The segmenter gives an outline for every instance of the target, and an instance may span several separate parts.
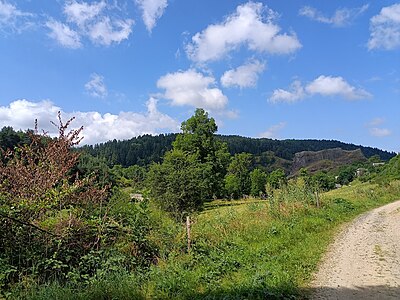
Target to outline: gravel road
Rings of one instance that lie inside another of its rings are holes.
[[[342,231],[332,245],[319,269],[311,286],[312,293],[310,299],[400,299],[400,200],[371,211],[359,217]]]

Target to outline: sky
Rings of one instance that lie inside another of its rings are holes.
[[[0,0],[0,127],[7,126],[24,130],[33,127],[36,118],[40,128],[52,134],[58,131],[49,121],[56,121],[59,110],[64,121],[74,116],[73,126],[84,126],[82,144],[94,144],[113,139],[128,139],[139,135],[179,132],[180,123],[191,116],[196,108],[203,108],[217,121],[219,134],[280,139],[331,139],[400,152],[400,2],[383,0],[377,1],[300,1],[280,0],[258,1],[214,0],[105,0],[90,1],[63,0]]]

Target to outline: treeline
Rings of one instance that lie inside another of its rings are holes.
[[[395,153],[382,150],[375,148],[351,144],[333,140],[276,140],[264,138],[252,138],[237,136],[227,136],[217,135],[216,139],[227,144],[231,155],[245,152],[256,156],[260,156],[262,160],[268,160],[268,155],[271,159],[271,152],[278,158],[291,161],[297,152],[306,151],[316,151],[334,148],[341,148],[344,150],[355,150],[359,148],[367,158],[378,155],[384,162],[395,156]],[[172,149],[172,143],[176,138],[178,134],[162,134],[157,136],[145,135],[122,141],[115,140],[100,144],[84,146],[82,149],[94,156],[104,158],[108,166],[121,165],[125,167],[135,165],[146,166],[153,162],[160,162],[164,154],[168,151]]]
[[[397,154],[390,152],[375,148],[351,144],[333,140],[296,140],[292,139],[284,140],[276,140],[265,138],[251,138],[232,135],[230,136],[217,135],[216,139],[227,144],[229,153],[232,155],[245,152],[257,157],[261,164],[265,166],[274,163],[276,159],[292,161],[295,153],[303,151],[317,151],[334,148],[341,148],[344,150],[355,150],[359,148],[367,158],[378,155],[382,161],[388,161]],[[170,134],[161,134],[156,136],[146,135],[135,137],[131,139],[122,141],[114,139],[114,140],[94,145],[87,145],[79,148],[91,155],[102,159],[109,166],[119,165],[126,167],[134,165],[147,166],[153,162],[161,162],[163,155],[168,151],[172,149],[172,143],[176,138],[178,134],[172,133]],[[0,147],[5,149],[28,143],[29,139],[28,135],[21,131],[16,131],[11,127],[3,127],[0,133]],[[284,168],[285,161],[280,161],[278,166]]]

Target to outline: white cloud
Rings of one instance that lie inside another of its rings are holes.
[[[272,95],[269,99],[269,102],[276,103],[282,102],[293,103],[304,98],[306,95],[304,91],[304,89],[300,81],[299,80],[295,80],[291,85],[289,90],[279,89],[274,90]]]
[[[89,21],[93,20],[97,16],[99,15],[106,6],[106,2],[102,1],[95,3],[91,4],[84,2],[80,3],[75,1],[68,1],[64,7],[64,13],[67,17],[68,22],[75,23],[82,28]]]
[[[363,89],[352,86],[340,76],[339,77],[327,76],[321,75],[304,87],[302,86],[301,82],[297,80],[292,83],[289,90],[279,89],[274,90],[271,97],[269,98],[269,102],[275,103],[284,102],[292,103],[302,99],[308,96],[313,96],[317,94],[324,96],[340,96],[346,99],[352,100],[372,98],[371,94]]]
[[[236,12],[226,17],[222,23],[210,25],[204,30],[194,35],[191,42],[185,48],[190,59],[197,62],[206,62],[221,59],[230,52],[242,46],[246,46],[250,50],[260,52],[266,52],[276,54],[287,54],[292,53],[299,49],[301,45],[295,34],[280,34],[280,27],[274,23],[276,20],[276,14],[261,3],[249,2],[237,7]]]
[[[34,16],[34,15],[30,13],[24,12],[18,9],[15,5],[8,2],[4,0],[0,0],[0,30],[10,29],[11,31],[15,31],[20,32],[25,29],[31,26],[32,24],[28,19]]]
[[[90,26],[89,36],[92,41],[96,43],[108,46],[114,43],[119,43],[124,40],[128,38],[132,31],[132,26],[134,23],[134,21],[130,19],[126,20],[116,20],[112,22],[109,17],[105,17],[100,21]]]
[[[86,90],[91,96],[99,98],[103,98],[107,97],[108,93],[107,88],[104,82],[104,77],[98,74],[95,73],[91,74],[89,82],[85,83],[85,88]]]
[[[118,114],[101,114],[98,112],[65,112],[59,107],[48,101],[33,102],[26,100],[17,100],[13,102],[8,106],[0,106],[0,127],[7,126],[11,126],[16,130],[21,129],[23,130],[34,127],[34,120],[37,119],[39,124],[39,128],[49,132],[52,136],[57,135],[57,129],[49,122],[52,121],[56,122],[58,110],[62,112],[62,118],[66,120],[72,117],[77,117],[71,125],[73,127],[84,126],[83,135],[84,137],[83,144],[91,144],[103,142],[113,139],[128,139],[138,135],[149,134],[157,134],[161,129],[175,132],[179,130],[179,123],[169,116],[158,111],[156,99],[150,98],[146,104],[147,112],[143,113],[129,112],[121,112]]]
[[[373,127],[374,128],[370,128],[369,133],[370,131],[370,135],[377,137],[385,137],[391,135],[391,131],[390,130],[385,128],[381,128]]]
[[[57,21],[53,20],[50,20],[46,22],[46,26],[50,29],[50,33],[48,35],[55,40],[62,46],[67,48],[74,49],[80,48],[82,46],[79,33],[73,30],[67,25]]]
[[[336,27],[341,27],[345,26],[350,25],[353,20],[367,10],[370,5],[366,4],[361,7],[357,8],[341,8],[336,10],[332,17],[327,17],[321,12],[314,8],[309,6],[305,6],[299,10],[299,14],[307,17],[312,20],[317,21],[323,23],[330,24]]]
[[[378,49],[391,50],[400,48],[400,2],[387,7],[383,7],[378,15],[373,16],[370,21],[370,38],[368,42],[368,47],[370,50],[374,49]]]
[[[187,105],[212,110],[220,110],[224,108],[228,102],[227,98],[220,89],[213,87],[215,84],[215,79],[210,76],[206,76],[192,69],[185,71],[179,71],[175,73],[169,73],[160,78],[157,83],[157,87],[165,90],[163,97],[172,101],[172,105],[181,106]]]
[[[326,76],[322,75],[306,86],[306,91],[310,94],[319,94],[323,96],[336,96],[338,95],[350,100],[361,99],[365,98],[369,98],[373,95],[362,89],[358,89],[352,86],[341,77]]]
[[[259,137],[264,138],[277,138],[280,131],[286,127],[286,122],[281,122],[279,123],[274,125],[268,128],[267,131],[264,132],[259,135]]]
[[[155,27],[156,23],[156,22],[163,14],[168,4],[167,0],[137,0],[135,1],[140,8],[142,12],[142,18],[145,25],[148,31],[151,32],[154,27]]]
[[[69,48],[75,49],[82,46],[82,42],[86,37],[95,44],[109,46],[114,43],[119,43],[129,38],[134,22],[132,19],[123,19],[118,17],[116,13],[112,13],[112,18],[109,12],[117,7],[108,5],[104,0],[97,2],[90,3],[85,1],[79,2],[72,0],[65,3],[63,10],[66,20],[66,24],[59,21],[50,20],[46,24],[51,31],[50,36],[58,42],[62,46]]]
[[[239,88],[255,87],[257,84],[259,74],[264,71],[265,67],[265,63],[256,60],[243,65],[235,69],[229,70],[224,73],[221,78],[221,84],[225,87],[241,87]]]

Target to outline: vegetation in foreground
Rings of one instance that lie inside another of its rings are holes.
[[[71,284],[61,285],[55,282],[44,285],[34,285],[27,289],[14,290],[10,297],[26,299],[242,299],[288,299],[303,298],[302,288],[306,287],[324,251],[341,224],[370,209],[389,202],[400,197],[400,182],[393,182],[384,186],[374,184],[357,182],[350,186],[321,195],[321,208],[316,208],[312,194],[306,198],[302,181],[288,184],[286,189],[279,190],[273,201],[251,199],[231,201],[217,200],[207,204],[204,211],[196,216],[192,229],[193,246],[189,254],[185,251],[186,243],[184,229],[155,208],[151,209],[151,221],[154,227],[147,238],[157,245],[159,252],[158,262],[147,269],[128,273],[120,270],[92,279],[88,284]]]
[[[305,297],[302,292],[333,235],[343,223],[364,211],[399,198],[400,192],[398,157],[393,158],[386,167],[376,168],[367,164],[359,178],[354,182],[356,165],[344,167],[337,175],[320,172],[313,175],[302,169],[299,177],[288,180],[283,171],[278,169],[268,174],[257,168],[251,169],[251,154],[241,153],[230,156],[225,145],[214,138],[216,125],[203,110],[197,110],[194,116],[182,124],[183,133],[173,144],[173,149],[165,155],[162,163],[151,165],[149,172],[138,166],[126,168],[115,166],[111,169],[101,160],[84,154],[78,159],[78,154],[70,148],[78,142],[79,131],[66,132],[67,124],[60,123],[60,138],[54,139],[31,132],[27,143],[10,151],[2,152],[0,168],[0,211],[2,218],[0,224],[0,296],[12,299],[253,299],[292,299]],[[181,222],[184,216],[191,216],[191,246],[188,250],[185,228]],[[139,188],[152,197],[136,200],[130,195]],[[326,192],[334,187],[335,183],[352,184],[335,191]],[[232,200],[206,200],[217,196],[225,196]],[[254,198],[237,199],[244,194],[251,194]]]

